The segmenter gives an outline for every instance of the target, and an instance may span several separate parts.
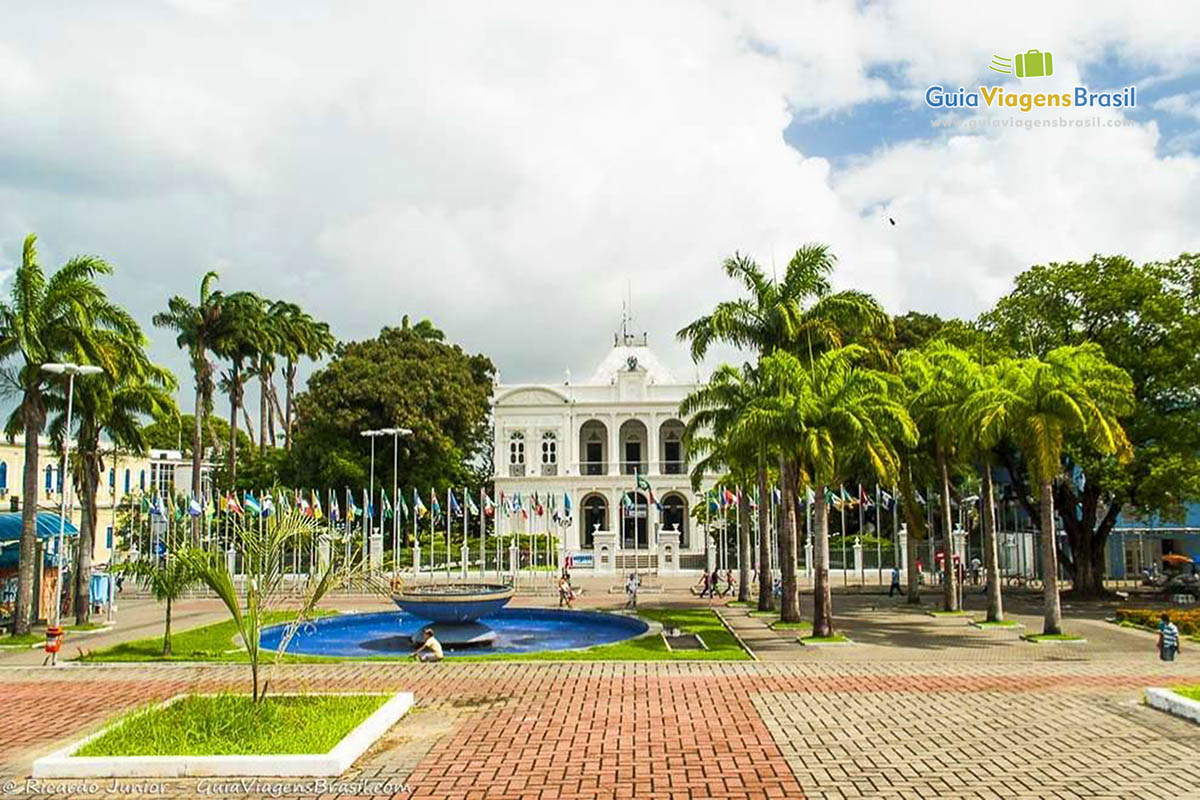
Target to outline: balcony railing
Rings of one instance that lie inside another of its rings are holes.
[[[580,475],[598,476],[607,474],[608,466],[606,461],[588,461],[580,463]]]
[[[687,461],[664,461],[660,462],[661,466],[661,473],[668,475],[677,475],[686,473]]]
[[[621,471],[623,474],[632,475],[636,473],[640,473],[644,474],[648,473],[647,463],[643,461],[638,461],[634,462],[628,461],[621,461]]]

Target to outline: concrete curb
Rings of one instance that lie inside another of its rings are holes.
[[[754,650],[750,648],[725,617],[721,607],[714,607],[713,612],[718,619],[739,645],[750,657],[754,662],[760,660]]]
[[[1154,687],[1145,689],[1145,698],[1147,705],[1165,712],[1191,721],[1200,724],[1200,702],[1180,695],[1168,689],[1159,687]]]
[[[302,754],[180,756],[77,757],[72,755],[84,745],[120,724],[119,720],[92,734],[33,762],[32,778],[196,777],[224,776],[309,777],[327,777],[340,775],[412,707],[414,699],[410,691],[395,694],[348,734],[327,753]],[[159,707],[165,707],[187,696],[181,693],[161,703]]]

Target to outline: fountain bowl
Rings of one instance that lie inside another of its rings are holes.
[[[474,622],[480,618],[493,615],[505,606],[513,596],[513,587],[500,584],[464,583],[448,583],[406,586],[392,596],[393,602],[402,610],[415,617],[437,623],[462,624]]]

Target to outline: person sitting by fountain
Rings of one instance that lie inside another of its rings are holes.
[[[422,662],[436,662],[444,659],[443,647],[434,634],[432,627],[426,627],[423,632],[423,642],[413,653],[411,657]]]

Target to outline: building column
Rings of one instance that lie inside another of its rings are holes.
[[[620,474],[620,464],[621,460],[620,445],[619,423],[615,414],[610,414],[610,420],[608,426],[609,439],[608,470],[608,475],[616,475]]]
[[[657,414],[651,413],[647,425],[648,438],[647,471],[649,474],[656,475],[662,474],[659,434]]]

